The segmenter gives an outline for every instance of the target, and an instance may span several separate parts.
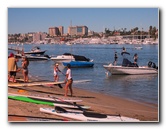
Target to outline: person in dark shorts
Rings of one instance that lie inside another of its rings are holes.
[[[115,52],[113,65],[116,65],[117,63],[118,55],[117,57],[117,52]]]
[[[138,57],[137,53],[135,53],[133,59],[134,57],[134,64],[137,68],[138,67],[137,60],[138,62]]]
[[[10,81],[11,76],[12,78],[12,82],[16,82],[15,78],[16,76],[16,72],[17,72],[21,69],[18,69],[17,62],[19,61],[18,57],[14,56],[14,54],[9,54],[11,55],[13,55],[9,57],[8,60],[8,73],[9,73],[8,77],[8,81]]]
[[[69,63],[67,66],[66,76],[65,80],[66,84],[64,88],[65,88],[65,95],[63,96],[67,97],[68,91],[68,87],[70,89],[71,97],[73,96],[72,84],[73,82],[71,68],[70,70],[71,67]]]

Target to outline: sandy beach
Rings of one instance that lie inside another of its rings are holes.
[[[73,97],[69,97],[67,98],[78,99],[84,100],[83,101],[78,103],[83,105],[90,106],[91,106],[90,110],[94,112],[106,114],[119,114],[122,116],[124,116],[138,119],[142,122],[159,122],[159,112],[158,105],[154,105],[146,103],[141,103],[134,101],[121,98],[114,96],[109,95],[105,95],[101,93],[96,93],[92,91],[92,92],[74,87],[73,86],[73,90],[74,92]],[[10,99],[8,99],[8,121],[10,122],[31,121],[25,118],[24,116],[30,116],[36,118],[36,117],[39,119],[34,119],[35,122],[40,122],[40,119],[43,118],[47,119],[48,118],[52,120],[57,122],[63,120],[67,120],[76,121],[70,119],[44,113],[40,112],[39,109],[41,107],[47,107],[54,108],[54,107],[46,105],[23,102]],[[26,95],[36,95],[45,97],[52,96],[64,98],[64,89],[57,86],[49,87],[51,86],[32,86],[30,87],[8,87],[8,93],[12,93]],[[22,78],[20,72],[17,76],[17,78]],[[33,78],[29,79],[33,81]],[[18,117],[18,116],[23,116],[22,117]],[[64,86],[64,84],[61,85]]]

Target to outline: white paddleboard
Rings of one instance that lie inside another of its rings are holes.
[[[81,83],[86,82],[90,82],[92,80],[74,80],[73,83]]]
[[[8,86],[17,87],[19,87],[24,86],[22,87],[27,86],[33,86],[46,85],[52,84],[56,85],[61,84],[65,84],[65,82],[63,81],[61,82],[37,82],[23,83],[8,83]]]
[[[78,108],[83,109],[90,109],[92,107],[88,106],[79,106],[72,104],[74,105],[70,104],[71,105],[67,104],[64,104],[54,103],[54,106],[62,107],[67,108],[73,108],[80,109]]]
[[[64,112],[60,112],[55,110],[56,109],[46,108],[40,108],[40,111],[46,113],[53,114],[55,115],[64,117],[74,119],[80,121],[98,122],[139,122],[139,120],[137,119],[121,116],[113,115],[111,116],[102,114],[94,113],[90,113],[90,111],[88,115],[88,112],[83,113],[75,112],[67,112],[69,111]]]
[[[49,98],[37,96],[28,95],[24,95],[18,94],[8,93],[8,96],[20,96],[29,97],[29,98],[41,100],[45,101],[49,101],[56,102],[54,101],[64,102],[68,102],[75,103],[73,102],[77,103],[75,102],[80,102],[83,100],[70,99],[66,99],[57,97],[56,96],[54,100],[53,96],[51,99],[49,96]]]

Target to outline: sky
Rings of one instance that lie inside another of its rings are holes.
[[[47,32],[48,34],[48,29],[49,27],[53,27],[64,26],[64,33],[67,33],[67,30],[70,25],[75,26],[80,26],[84,25],[88,27],[88,29],[97,32],[103,32],[106,27],[110,30],[125,28],[127,28],[127,32],[128,31],[133,28],[138,27],[141,31],[143,27],[143,30],[148,31],[149,27],[150,26],[154,26],[158,29],[159,13],[158,14],[159,10],[158,8],[10,8],[9,6],[8,11],[8,34],[22,33],[35,32]]]

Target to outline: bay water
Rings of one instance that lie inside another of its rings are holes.
[[[116,96],[123,98],[128,99],[139,102],[155,104],[158,104],[159,100],[159,74],[141,75],[114,75],[108,74],[108,72],[104,69],[103,65],[106,65],[114,62],[114,56],[115,50],[118,54],[118,60],[117,65],[121,65],[123,59],[121,55],[122,49],[124,46],[130,54],[129,59],[133,63],[133,57],[136,52],[138,55],[138,65],[143,66],[141,65],[147,66],[149,61],[154,62],[158,67],[159,57],[159,45],[153,45],[145,44],[141,45],[143,49],[135,49],[136,45],[130,44],[75,44],[71,45],[59,44],[42,44],[38,45],[30,44],[18,45],[20,47],[24,47],[24,52],[30,51],[33,46],[39,46],[43,50],[47,50],[45,54],[52,56],[62,55],[64,53],[70,53],[84,56],[88,58],[93,59],[94,63],[94,68],[72,68],[72,75],[74,80],[92,80],[88,82],[73,83],[73,87],[79,88],[95,92],[98,92],[102,94],[106,94]],[[30,61],[29,70],[29,76],[37,80],[37,79],[53,81],[53,70],[55,62],[51,60],[46,61]],[[62,72],[66,74],[66,68],[60,63],[59,67]],[[63,81],[65,78],[64,74],[59,73],[60,81]],[[18,46],[14,44],[10,44],[7,46]],[[20,67],[21,63],[21,59],[18,64]],[[10,51],[7,52],[10,53]]]

